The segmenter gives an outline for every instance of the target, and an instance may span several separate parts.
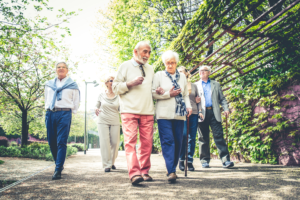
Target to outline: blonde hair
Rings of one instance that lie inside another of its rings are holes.
[[[109,75],[105,77],[107,78],[104,79],[104,83],[106,87],[107,87],[106,83],[110,81],[109,80],[112,78],[115,79],[115,76],[113,75]]]
[[[189,79],[191,76],[190,72],[185,68],[187,67],[181,66],[178,68],[178,72],[180,70],[184,70],[185,71],[187,75],[186,74],[186,78]]]

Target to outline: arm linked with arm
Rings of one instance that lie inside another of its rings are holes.
[[[157,94],[156,91],[157,88],[161,86],[160,85],[159,75],[157,72],[154,76],[152,84],[152,93],[153,99],[167,99],[171,98],[170,95],[169,91],[165,91],[165,93],[161,95]]]

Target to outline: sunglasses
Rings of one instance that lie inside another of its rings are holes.
[[[140,65],[139,68],[141,70],[143,78],[144,77],[146,76],[143,66],[145,65]]]
[[[108,80],[110,81],[106,81],[109,82],[113,82],[113,80]]]

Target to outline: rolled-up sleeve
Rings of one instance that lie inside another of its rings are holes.
[[[80,97],[79,90],[74,90],[73,92],[73,96],[74,108],[72,110],[73,113],[76,114],[80,104]]]
[[[189,93],[186,79],[184,82],[185,83],[184,88],[183,98],[185,102],[186,106],[186,108],[191,108],[192,110],[192,108],[189,97]]]
[[[115,78],[113,84],[112,88],[114,93],[116,94],[114,95],[120,95],[125,93],[129,91],[129,90],[127,86],[126,79],[126,71],[124,66],[122,65],[121,65],[118,70]]]

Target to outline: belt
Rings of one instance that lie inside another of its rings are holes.
[[[53,110],[47,109],[47,111],[55,112],[60,111],[69,111],[72,109],[68,108],[54,108]]]
[[[210,107],[206,107],[207,110],[209,110],[213,109],[212,106]]]

